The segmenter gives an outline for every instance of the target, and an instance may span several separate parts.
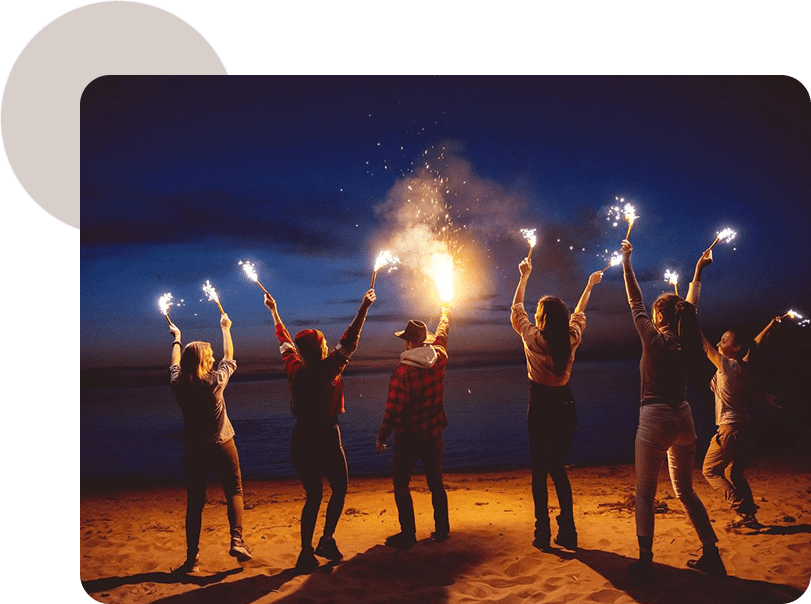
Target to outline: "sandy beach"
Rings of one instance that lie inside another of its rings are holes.
[[[532,547],[533,512],[529,471],[446,474],[451,520],[451,539],[439,545],[428,538],[433,527],[430,496],[421,473],[412,480],[419,543],[411,549],[400,553],[382,545],[385,537],[399,530],[390,478],[353,478],[335,538],[345,557],[339,565],[322,560],[322,566],[307,576],[292,571],[299,549],[299,516],[304,494],[297,480],[245,482],[245,537],[255,557],[243,565],[227,555],[228,534],[224,500],[220,486],[210,482],[201,538],[200,572],[190,575],[171,574],[171,568],[182,563],[185,552],[184,522],[185,492],[181,487],[158,487],[133,490],[107,490],[81,496],[81,578],[84,589],[100,602],[138,604],[152,602],[187,604],[202,602],[239,604],[281,602],[522,602],[779,603],[795,601],[808,589],[811,572],[811,470],[806,463],[788,463],[776,458],[760,461],[748,474],[764,528],[756,530],[725,528],[733,514],[696,470],[694,483],[714,522],[729,577],[712,579],[686,567],[686,561],[700,554],[700,545],[662,469],[657,500],[654,581],[643,585],[626,576],[625,567],[636,555],[633,504],[634,489],[633,466],[570,468],[580,549],[575,553],[560,549],[545,554]],[[558,501],[550,488],[550,512],[554,515]],[[315,534],[320,535],[325,504]]]

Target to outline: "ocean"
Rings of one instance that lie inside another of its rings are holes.
[[[182,481],[182,414],[168,385],[160,386],[83,390],[81,394],[81,479],[133,479],[167,481]],[[444,468],[449,471],[514,469],[530,466],[525,422],[529,388],[525,365],[447,369],[444,402],[449,425],[444,432]],[[605,361],[576,361],[570,383],[577,407],[578,425],[567,462],[571,465],[602,465],[633,462],[634,439],[638,416],[639,380],[637,359]],[[244,479],[254,479],[296,476],[290,458],[289,448],[294,419],[289,410],[290,397],[286,379],[260,381],[230,382],[225,391],[227,411],[233,425]],[[388,474],[391,468],[391,451],[377,452],[373,446],[383,415],[390,371],[380,373],[345,375],[346,413],[339,419],[350,475]],[[713,430],[712,404],[692,402],[700,444],[706,442]]]

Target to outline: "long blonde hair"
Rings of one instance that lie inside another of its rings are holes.
[[[210,343],[199,341],[192,341],[187,344],[183,350],[180,361],[180,377],[188,382],[197,381],[202,382],[206,382],[213,366],[214,361]]]

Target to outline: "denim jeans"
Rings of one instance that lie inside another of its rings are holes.
[[[750,428],[748,422],[719,425],[716,433],[712,438],[703,463],[703,475],[712,487],[723,494],[726,501],[734,511],[740,514],[755,514],[756,508],[750,487],[743,473],[749,462],[750,446]],[[728,470],[729,477],[725,476]]]
[[[410,478],[417,460],[422,459],[427,482],[431,494],[434,513],[435,531],[441,534],[449,534],[449,522],[448,501],[442,478],[442,458],[443,442],[441,436],[437,439],[423,441],[418,438],[405,438],[394,446],[393,455],[393,479],[396,503],[402,532],[408,535],[414,535],[416,531],[414,509],[409,487]]]
[[[187,554],[192,558],[198,553],[202,512],[205,504],[208,476],[212,466],[222,484],[227,503],[227,511],[231,537],[241,537],[243,525],[243,492],[238,454],[233,437],[221,444],[210,442],[187,442],[184,457],[184,470],[187,493],[186,528]]]
[[[666,457],[672,484],[676,496],[681,502],[702,544],[709,545],[718,541],[703,503],[693,489],[692,478],[697,439],[690,406],[685,400],[675,409],[664,402],[645,405],[640,408],[639,421],[635,444],[636,489],[636,527],[638,537],[654,538],[654,499],[659,471]]]

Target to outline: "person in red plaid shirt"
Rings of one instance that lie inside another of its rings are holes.
[[[416,460],[422,459],[434,510],[435,529],[430,538],[437,542],[448,540],[449,532],[448,501],[442,478],[442,430],[448,425],[443,405],[444,376],[448,358],[447,347],[449,320],[447,307],[443,307],[440,321],[434,336],[421,321],[409,321],[406,329],[394,334],[404,340],[406,349],[400,356],[401,362],[391,375],[385,413],[376,441],[376,450],[385,451],[387,437],[393,432],[393,482],[401,532],[386,538],[386,545],[399,549],[408,549],[416,543],[416,531],[414,511],[409,486],[410,479]]]
[[[348,472],[337,417],[345,411],[342,374],[357,346],[368,309],[376,299],[375,291],[371,289],[366,292],[355,317],[344,333],[338,345],[329,353],[323,332],[313,329],[305,329],[296,334],[294,342],[279,316],[275,300],[269,295],[265,294],[265,304],[273,315],[275,329],[292,394],[291,409],[296,418],[291,445],[291,456],[298,475],[306,491],[306,499],[301,518],[301,552],[295,566],[301,571],[308,572],[319,566],[315,554],[337,562],[343,557],[336,544],[333,535],[343,509],[348,482]],[[312,540],[322,496],[322,474],[326,476],[332,492],[327,509],[324,531],[317,548],[313,551]]]

